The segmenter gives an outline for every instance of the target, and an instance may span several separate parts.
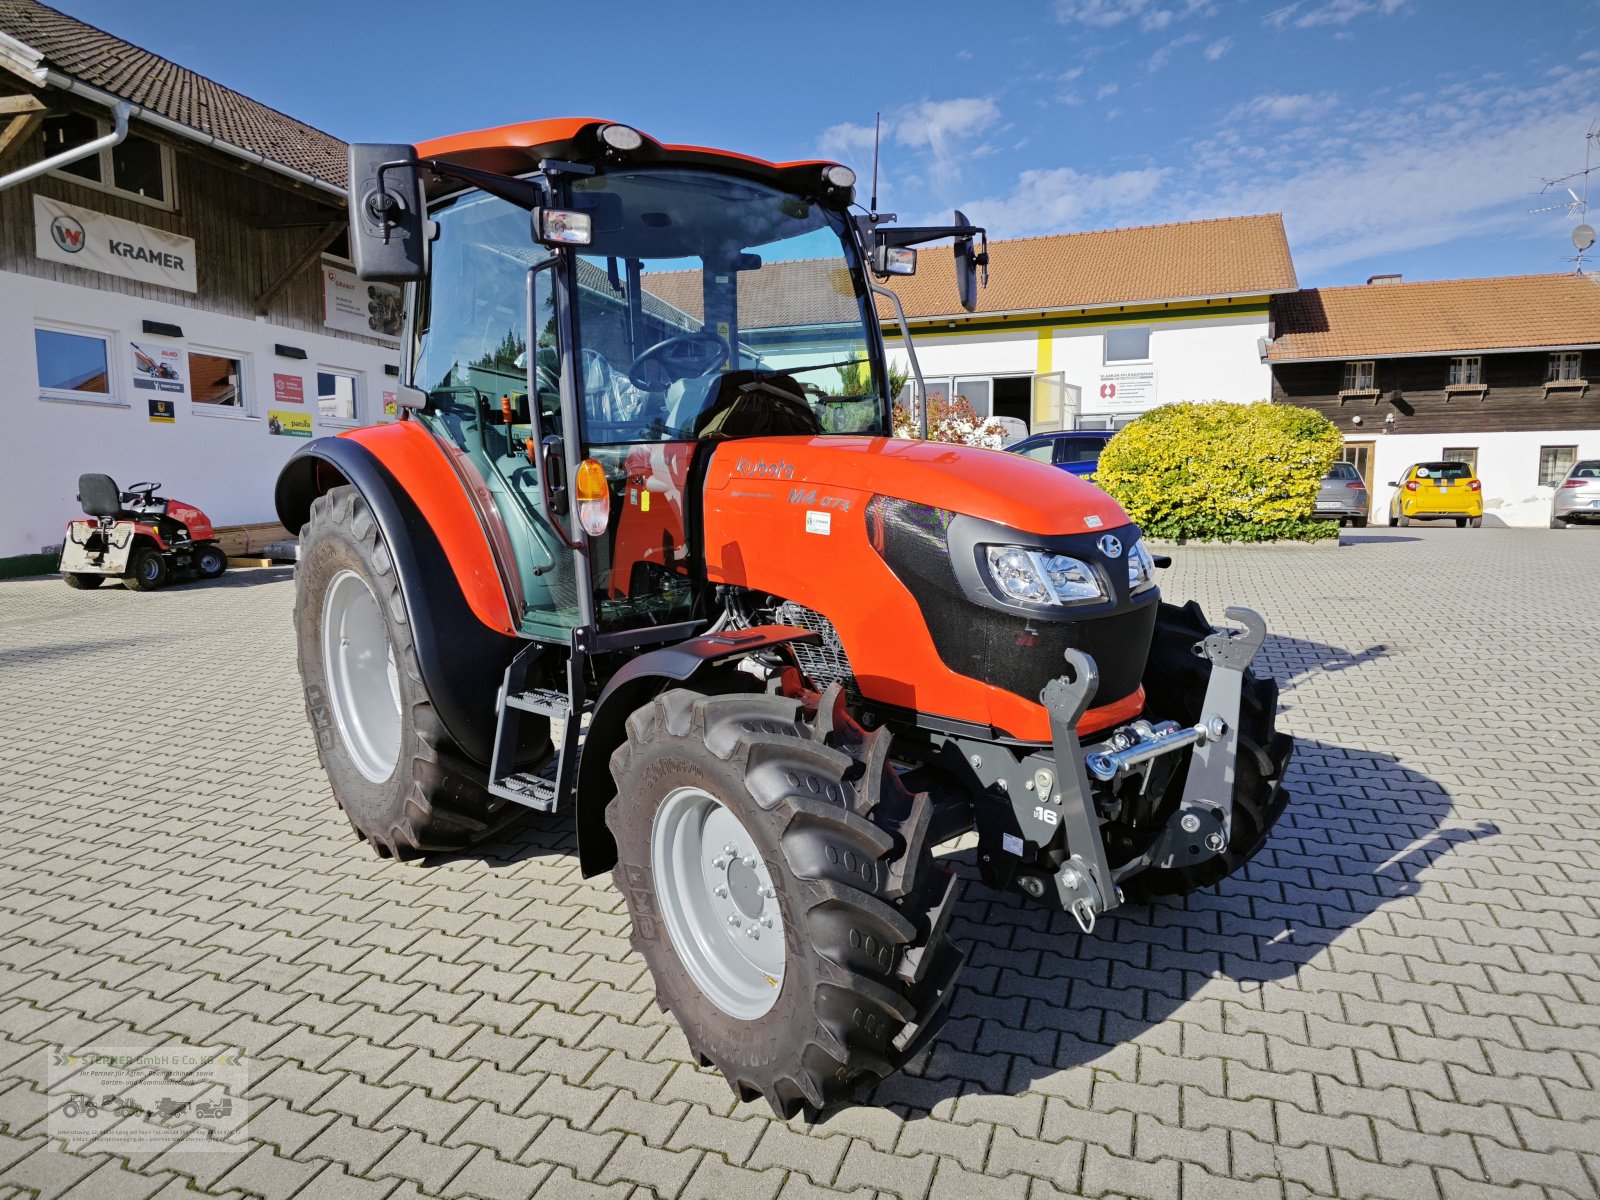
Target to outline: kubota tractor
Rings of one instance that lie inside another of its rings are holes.
[[[307,710],[334,793],[358,835],[387,857],[460,850],[490,835],[513,813],[572,814],[583,872],[611,871],[629,906],[635,945],[698,1059],[784,1116],[814,1110],[902,1067],[937,1031],[964,957],[947,932],[959,887],[934,848],[974,829],[984,880],[1070,912],[1086,932],[1115,905],[1213,885],[1255,855],[1284,806],[1289,739],[1275,733],[1276,686],[1247,669],[1266,632],[1255,613],[1229,608],[1236,629],[1214,630],[1197,608],[1163,605],[1141,531],[1094,485],[1016,455],[890,437],[891,399],[877,304],[899,305],[874,278],[915,270],[915,244],[953,236],[959,300],[970,311],[986,255],[976,226],[903,228],[881,213],[852,213],[854,174],[833,162],[779,162],[657,141],[618,123],[569,118],[503,127],[420,145],[353,145],[349,194],[353,253],[362,278],[406,284],[401,420],[308,443],[283,471],[275,493],[281,522],[301,537],[295,612]]]

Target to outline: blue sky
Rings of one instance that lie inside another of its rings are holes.
[[[1557,201],[1539,195],[1541,179],[1582,168],[1587,130],[1600,119],[1600,0],[1077,0],[891,3],[613,2],[302,3],[219,6],[194,0],[59,0],[65,10],[349,140],[407,140],[547,115],[597,115],[628,122],[663,140],[718,145],[776,159],[825,155],[870,172],[872,113],[884,117],[882,206],[909,220],[933,219],[958,204],[999,238],[1281,210],[1303,285],[1334,285],[1397,270],[1410,279],[1572,270],[1569,215],[1527,211]],[[1591,189],[1600,216],[1600,171]]]

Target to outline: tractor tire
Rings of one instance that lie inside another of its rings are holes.
[[[426,692],[394,565],[370,509],[354,487],[340,486],[314,501],[301,535],[294,614],[299,665],[307,711],[334,795],[355,831],[380,857],[413,858],[423,853],[463,850],[498,830],[516,814],[514,805],[491,795],[455,754]],[[361,655],[346,653],[352,644],[367,647],[366,661],[387,659],[387,666],[363,671]]]
[[[74,573],[70,572],[63,575],[64,581],[68,587],[77,590],[92,590],[101,586],[107,577],[103,575],[90,573]]]
[[[219,545],[213,542],[208,542],[200,545],[196,551],[193,560],[196,572],[200,578],[208,580],[218,578],[224,574],[228,566],[228,558]]]
[[[1282,786],[1283,774],[1293,750],[1293,740],[1275,729],[1279,685],[1247,668],[1243,687],[1230,843],[1226,851],[1191,867],[1144,870],[1121,884],[1128,900],[1140,901],[1185,894],[1215,884],[1239,870],[1257,854],[1290,801],[1290,792]],[[1195,602],[1182,607],[1161,604],[1144,681],[1147,697],[1146,720],[1174,719],[1187,726],[1199,720],[1212,665],[1194,649],[1213,629]],[[1187,758],[1172,778],[1167,792],[1170,808],[1175,811],[1187,773]]]
[[[167,583],[169,574],[167,562],[163,555],[153,547],[147,546],[135,550],[129,560],[127,574],[122,578],[127,589],[142,592],[156,591]]]
[[[763,694],[702,695],[684,690],[667,691],[629,717],[626,740],[610,760],[618,791],[605,816],[619,849],[614,879],[626,898],[633,924],[631,942],[652,970],[659,1005],[676,1018],[698,1063],[717,1067],[741,1099],[765,1098],[779,1118],[814,1113],[858,1087],[895,1073],[924,1047],[942,1023],[964,956],[945,933],[959,891],[956,877],[934,861],[926,836],[932,807],[926,794],[910,794],[887,759],[888,733],[866,733],[845,714],[837,689],[829,689],[816,719],[806,720],[800,702]]]

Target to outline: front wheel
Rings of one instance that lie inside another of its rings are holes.
[[[460,768],[424,685],[398,577],[371,510],[353,487],[341,486],[314,501],[301,535],[294,613],[300,671],[307,711],[334,795],[355,830],[380,856],[406,858],[422,852],[460,850],[482,839],[503,823],[507,802],[494,797]]]
[[[743,1099],[765,1098],[781,1118],[816,1109],[898,1069],[925,1045],[940,1024],[964,956],[944,934],[958,886],[951,873],[934,862],[925,838],[932,809],[927,795],[908,792],[887,760],[887,732],[867,734],[840,712],[821,735],[796,701],[749,693],[709,696],[673,689],[634,713],[610,765],[619,790],[605,817],[619,847],[614,879],[626,898],[633,924],[632,942],[652,971],[659,1004],[677,1019],[698,1062],[716,1066]]]
[[[64,574],[63,578],[68,587],[77,590],[90,590],[100,587],[105,580],[106,576],[98,574],[69,572]]]
[[[200,577],[208,580],[218,578],[226,571],[228,564],[227,556],[216,543],[204,543],[195,554],[195,567]]]

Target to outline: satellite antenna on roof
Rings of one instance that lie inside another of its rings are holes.
[[[1565,261],[1575,261],[1578,273],[1583,273],[1584,254],[1596,243],[1596,232],[1587,221],[1589,176],[1600,171],[1600,162],[1596,162],[1596,153],[1600,148],[1600,119],[1596,119],[1587,132],[1585,140],[1585,167],[1581,170],[1562,177],[1544,180],[1540,193],[1547,193],[1562,186],[1571,200],[1532,210],[1531,213],[1565,211],[1570,219],[1579,222],[1572,232],[1571,241],[1578,253]],[[1571,186],[1571,181],[1580,181],[1581,194]]]

